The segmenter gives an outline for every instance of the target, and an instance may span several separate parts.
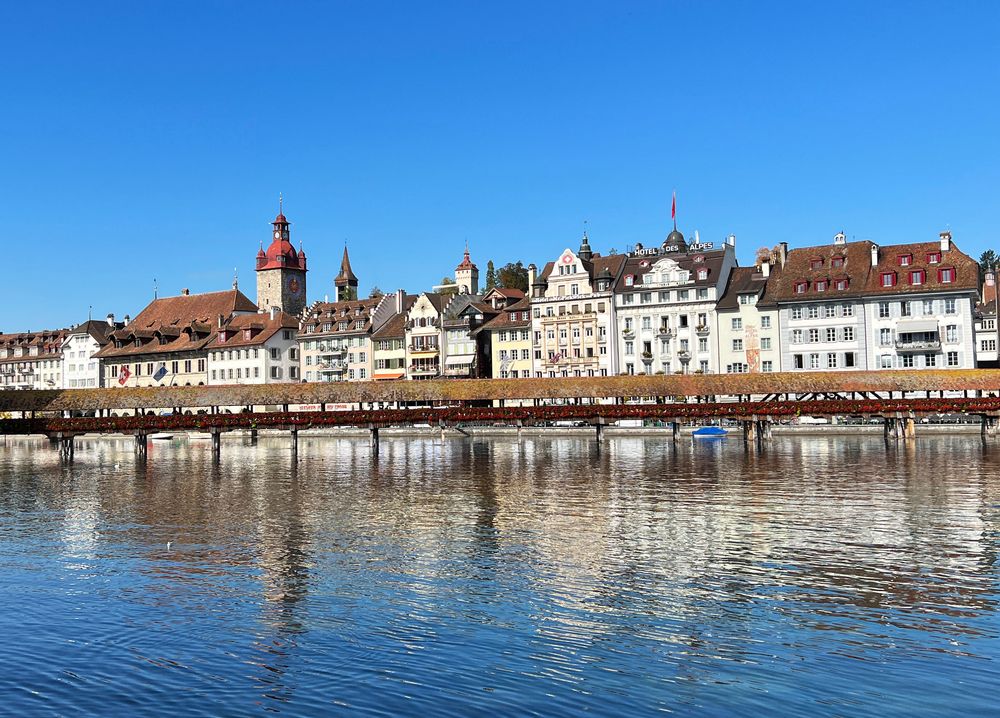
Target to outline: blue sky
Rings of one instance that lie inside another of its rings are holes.
[[[969,255],[997,245],[994,218],[1000,181],[1000,67],[995,52],[1000,3],[455,2],[21,3],[5,7],[0,203],[8,220],[0,331],[68,326],[94,315],[137,313],[151,298],[154,277],[162,295],[229,288],[236,267],[243,290],[254,298],[253,260],[282,192],[295,241],[302,240],[310,261],[309,299],[330,293],[345,239],[362,288],[426,290],[458,264],[466,239],[482,272],[488,259],[544,263],[578,242],[586,219],[595,251],[660,241],[669,230],[670,194],[677,190],[679,227],[710,242],[734,232],[744,265],[759,245],[826,243],[837,230],[885,244],[933,239],[946,225]]]

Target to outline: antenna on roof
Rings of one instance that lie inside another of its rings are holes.
[[[153,279],[154,287],[154,300],[158,298],[158,287],[156,278]]]
[[[237,268],[234,267],[234,274],[233,285],[232,285],[234,290],[238,290],[238,272]]]
[[[88,321],[91,321],[92,319],[92,305],[89,306],[88,317]]]
[[[279,214],[283,214],[283,197],[281,192],[279,192]]]
[[[584,237],[587,237],[588,235],[589,221],[585,219],[584,221],[583,219],[583,231]]]

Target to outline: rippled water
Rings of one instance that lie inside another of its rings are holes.
[[[213,467],[208,442],[155,443],[144,466],[125,441],[82,442],[70,468],[45,441],[8,440],[0,446],[0,710],[7,715],[169,715],[174,716],[375,714],[702,715],[893,716],[995,715],[1000,674],[997,549],[1000,542],[1000,443],[984,446],[977,437],[927,438],[896,448],[868,438],[779,438],[762,454],[744,452],[743,443],[610,439],[599,454],[587,439],[408,440],[383,438],[381,459],[373,464],[366,442],[318,438],[303,439],[296,464],[282,439],[224,443],[222,464]]]

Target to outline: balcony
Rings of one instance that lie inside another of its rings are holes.
[[[642,362],[647,365],[652,364],[653,358],[652,354],[649,352],[643,352],[641,355]]]
[[[439,346],[435,344],[431,345],[425,344],[410,344],[407,349],[412,353],[416,354],[439,353]]]
[[[657,329],[657,336],[662,339],[668,339],[673,338],[675,334],[674,330],[667,326],[662,326]]]
[[[333,347],[327,346],[318,348],[318,354],[321,356],[328,356],[341,357],[345,355],[347,351],[345,347]]]
[[[629,339],[634,338],[635,334],[635,330],[632,328],[626,328],[622,330],[622,334],[624,338]]]
[[[915,338],[900,338],[895,341],[895,347],[897,351],[905,352],[939,351],[941,348],[941,342],[939,338],[935,339]]]
[[[408,369],[409,373],[414,376],[436,376],[439,372],[439,366],[435,364],[411,364]]]
[[[321,362],[316,363],[317,370],[321,373],[341,373],[345,371],[347,367],[346,362],[337,360]]]
[[[698,336],[708,336],[710,332],[710,326],[706,324],[696,326],[696,332]]]

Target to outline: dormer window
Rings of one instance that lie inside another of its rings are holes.
[[[925,282],[925,274],[924,270],[914,270],[910,272],[910,284],[915,286],[919,285],[923,285]]]
[[[835,280],[835,287],[837,291],[844,291],[848,289],[849,284],[849,280],[846,278],[843,278]]]
[[[814,282],[815,291],[820,292],[825,292],[827,288],[827,279],[819,279]]]
[[[814,258],[810,260],[810,270],[817,270],[823,268],[823,258]]]
[[[639,263],[641,267],[646,268],[650,266],[650,264],[648,260],[643,260]]]
[[[695,255],[693,258],[693,262],[696,263],[703,263],[705,259],[704,255]]]
[[[836,256],[831,259],[831,267],[836,268],[842,268],[845,263],[845,258],[842,256]]]
[[[794,290],[796,294],[803,294],[807,291],[808,287],[808,281],[797,281],[794,286]]]
[[[252,337],[252,333],[251,329],[247,328],[243,330],[243,336],[244,340],[250,340]]]
[[[629,286],[629,287],[634,285],[634,276],[630,274],[626,275],[625,276],[625,286]]]
[[[706,280],[708,277],[708,268],[699,268],[697,272],[697,276],[698,280]]]
[[[899,266],[904,267],[912,265],[912,255],[910,254],[898,255],[898,260]]]
[[[937,264],[941,262],[941,252],[931,252],[927,254],[927,262],[930,264]]]
[[[939,281],[942,283],[951,283],[955,281],[955,269],[951,267],[939,269]]]
[[[881,287],[892,287],[896,285],[896,272],[883,272],[881,275]]]

